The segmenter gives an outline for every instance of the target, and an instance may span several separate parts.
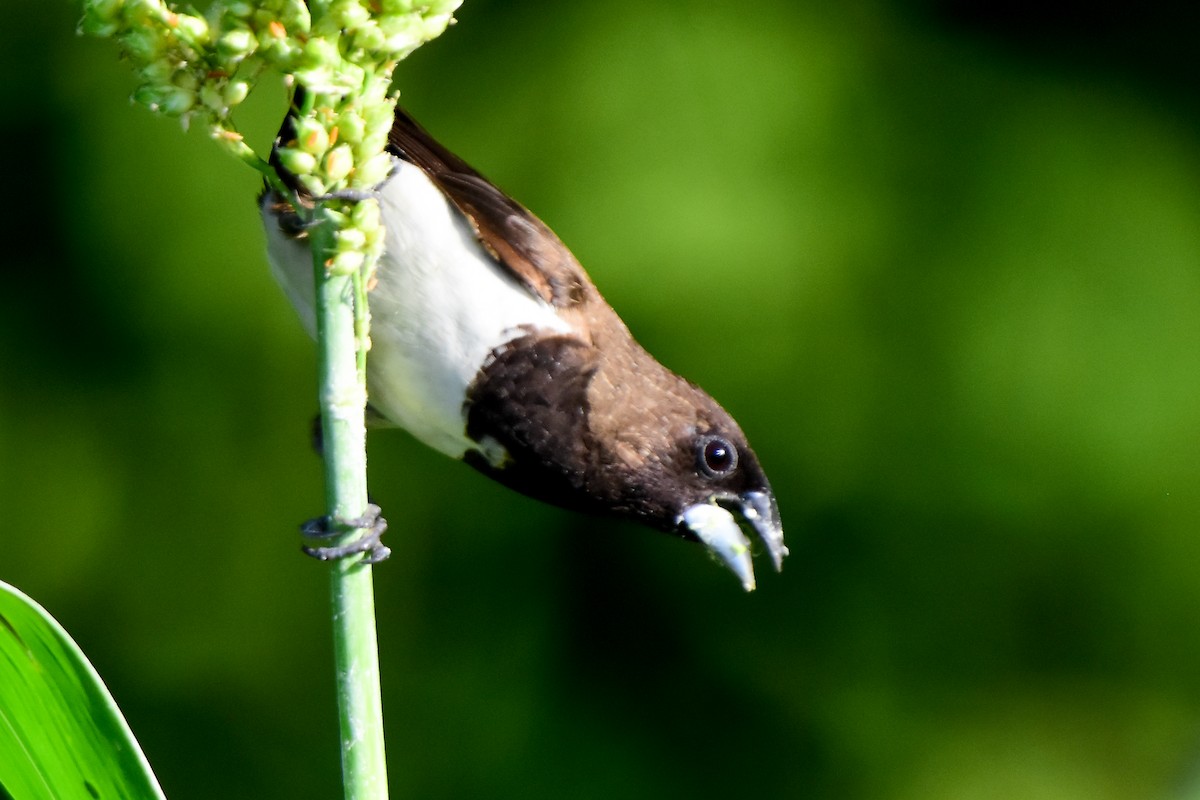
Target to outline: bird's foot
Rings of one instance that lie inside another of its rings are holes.
[[[393,157],[391,167],[386,177],[375,188],[366,190],[360,189],[344,189],[313,197],[313,201],[324,202],[339,200],[357,203],[378,198],[378,189],[388,182],[400,171],[401,165],[399,160]]]
[[[388,558],[392,550],[381,543],[381,537],[387,528],[387,522],[381,515],[381,508],[372,502],[361,517],[348,520],[332,520],[328,517],[321,517],[307,521],[300,526],[301,533],[305,538],[315,542],[327,541],[341,537],[352,531],[359,531],[360,535],[348,542],[337,545],[306,545],[301,548],[305,554],[322,561],[334,560],[363,553],[361,564],[376,564]]]

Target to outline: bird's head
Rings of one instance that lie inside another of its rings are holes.
[[[613,493],[608,502],[622,515],[701,543],[736,575],[748,591],[755,588],[749,532],[762,542],[777,572],[787,554],[778,506],[767,477],[741,429],[731,416],[703,391],[671,375],[679,383],[651,409],[626,420],[623,430],[607,438],[613,445],[606,454],[610,463],[601,465],[592,478]]]
[[[748,591],[755,587],[748,540],[740,528],[747,527],[763,542],[776,570],[780,570],[788,550],[784,543],[782,525],[776,499],[755,454],[735,425],[733,430],[715,428],[688,435],[677,446],[693,458],[693,467],[678,480],[684,504],[681,508],[674,507],[676,527],[698,539],[736,574]]]
[[[497,354],[475,388],[468,412],[468,435],[485,446],[468,462],[516,490],[556,505],[625,518],[699,542],[731,569],[748,591],[755,587],[750,544],[743,527],[762,541],[777,571],[787,554],[778,507],[765,473],[736,421],[704,391],[667,370],[638,348],[615,363],[569,337],[550,336],[527,339]]]

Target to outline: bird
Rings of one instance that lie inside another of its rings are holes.
[[[735,419],[703,390],[663,366],[638,343],[571,252],[544,222],[433,138],[404,110],[397,106],[386,149],[393,164],[388,178],[368,193],[378,200],[385,229],[384,247],[369,294],[371,347],[367,360],[368,412],[375,425],[403,428],[421,442],[520,493],[565,509],[628,520],[702,544],[750,590],[754,590],[753,546],[742,528],[759,538],[778,572],[787,553],[777,501],[760,462]],[[259,197],[271,270],[312,336],[316,329],[312,261],[306,228],[289,200],[267,187]],[[294,145],[293,107],[274,146]]]

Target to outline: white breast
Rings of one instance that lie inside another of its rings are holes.
[[[548,304],[524,290],[483,250],[465,218],[452,206],[419,168],[397,159],[398,171],[380,189],[379,198],[386,228],[385,251],[378,268],[378,283],[370,295],[372,349],[368,355],[368,391],[371,405],[389,421],[402,427],[430,446],[457,459],[474,444],[466,437],[463,405],[467,389],[492,351],[531,328],[568,332],[568,328]],[[311,257],[306,245],[285,237],[271,218],[265,218],[271,267],[311,335],[315,330]]]

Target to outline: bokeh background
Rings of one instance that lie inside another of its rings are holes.
[[[858,0],[848,3],[584,0],[568,3],[467,0],[456,26],[399,68],[405,103],[432,131],[557,228],[648,349],[722,400],[748,431],[780,497],[792,558],[748,597],[694,545],[550,509],[510,494],[394,431],[371,435],[371,488],[390,521],[394,557],[376,573],[393,796],[432,798],[1179,798],[1196,795],[1200,756],[1200,122],[1196,10],[1078,3],[1009,4],[940,0]],[[203,138],[127,103],[133,80],[110,42],[76,38],[71,3],[8,4],[0,10],[5,251],[0,306],[0,576],[43,602],[71,630],[107,678],[171,798],[337,797],[339,781],[324,568],[298,554],[297,523],[321,512],[321,472],[307,440],[315,403],[313,350],[267,272],[254,204],[258,179]],[[284,110],[279,83],[263,86],[240,119],[252,142],[265,148]]]

